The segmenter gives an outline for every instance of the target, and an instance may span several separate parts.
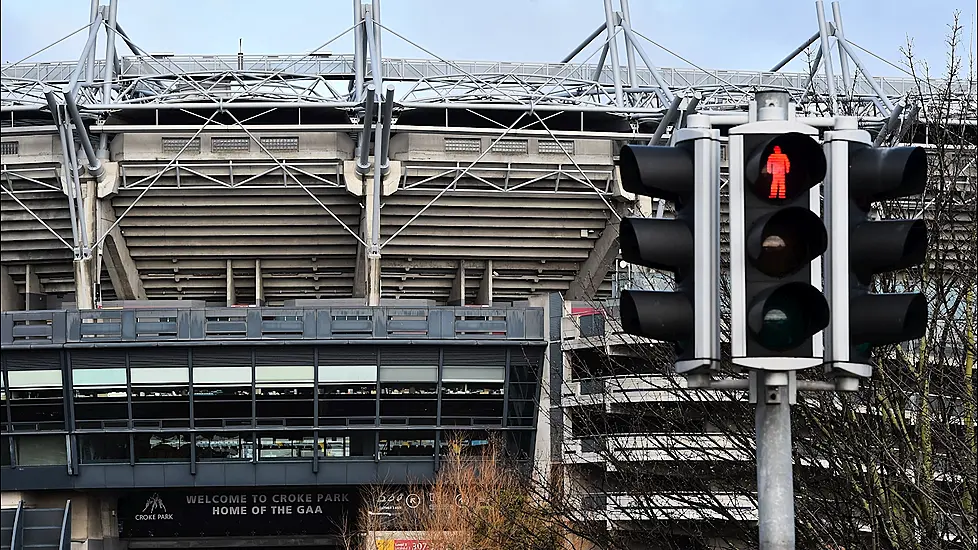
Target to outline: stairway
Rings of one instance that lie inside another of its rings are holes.
[[[70,550],[70,501],[67,501],[64,508],[26,508],[21,501],[16,509],[5,509],[0,512],[0,550]]]

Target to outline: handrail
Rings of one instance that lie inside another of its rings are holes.
[[[17,548],[22,547],[23,543],[23,500],[20,500],[16,510],[12,529],[11,548]]]
[[[29,312],[7,312],[0,314],[0,342],[5,346],[42,347],[46,346],[123,344],[142,345],[228,341],[329,341],[346,340],[368,342],[448,341],[466,343],[477,341],[488,343],[543,340],[543,309],[536,307],[478,308],[426,306],[418,307],[385,306],[377,307],[300,307],[225,308],[217,307],[179,309],[171,307],[148,309],[131,308],[115,310],[53,310]]]
[[[71,501],[70,499],[66,501],[64,514],[61,528],[59,550],[71,550],[70,522],[71,506]]]

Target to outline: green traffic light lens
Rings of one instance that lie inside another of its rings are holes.
[[[768,308],[764,311],[762,325],[758,338],[764,347],[775,350],[786,350],[797,346],[811,334],[807,334],[807,324],[803,318],[804,313],[797,303],[781,299],[778,303],[771,303]]]
[[[827,326],[829,314],[828,304],[823,294],[809,284],[798,282],[793,282],[774,287],[761,294],[750,306],[748,316],[748,324],[756,342],[768,350],[775,352],[787,351],[797,347],[803,343],[810,337]]]

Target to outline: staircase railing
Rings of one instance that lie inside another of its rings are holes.
[[[15,514],[12,528],[11,549],[21,548],[23,544],[23,502],[21,499],[18,504]]]
[[[66,502],[64,514],[61,529],[59,550],[71,550],[71,526],[70,522],[71,508],[71,502],[69,498]]]

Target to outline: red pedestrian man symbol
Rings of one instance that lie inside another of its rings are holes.
[[[769,155],[766,165],[766,170],[772,177],[769,199],[786,199],[786,185],[785,187],[786,176],[790,171],[790,162],[787,155],[782,153],[780,146],[774,146],[773,153]]]

